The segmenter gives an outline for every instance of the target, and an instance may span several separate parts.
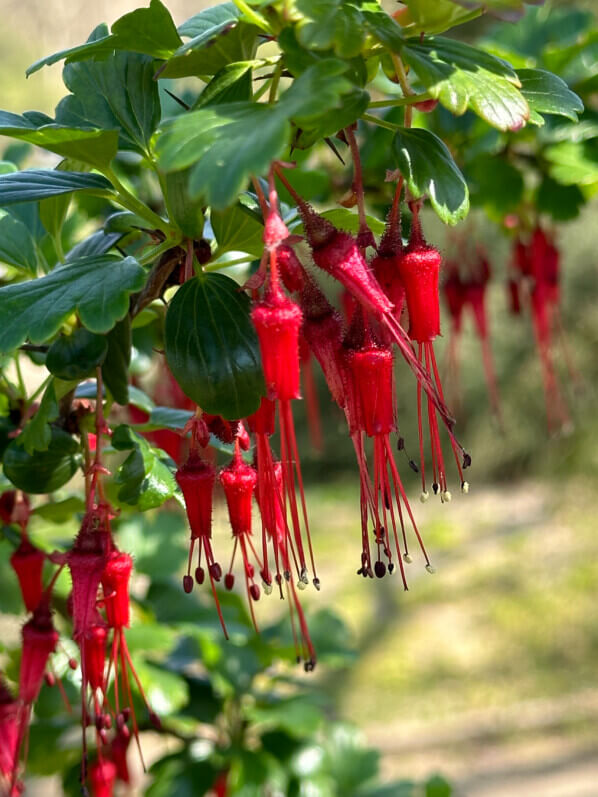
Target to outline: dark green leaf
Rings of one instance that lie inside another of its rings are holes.
[[[257,67],[263,65],[265,61],[257,60],[234,62],[226,66],[217,73],[199,96],[198,100],[194,107],[198,109],[210,105],[250,100],[252,92],[252,70]]]
[[[233,3],[227,2],[200,12],[180,26],[178,30],[180,35],[190,40],[180,47],[169,60],[161,73],[162,77],[177,78],[192,75],[214,75],[227,65],[233,62],[252,59],[256,49],[257,28],[239,20],[240,13]]]
[[[323,139],[334,135],[340,130],[353,124],[368,107],[370,96],[367,91],[356,88],[345,96],[341,109],[334,109],[320,116],[313,124],[308,121],[303,123],[300,136],[295,139],[293,143],[298,148],[306,148]]]
[[[73,515],[85,512],[85,503],[82,498],[73,496],[61,501],[49,502],[39,505],[33,510],[33,514],[38,515],[44,519],[53,523],[62,524],[72,519]]]
[[[523,197],[524,183],[523,176],[519,169],[506,160],[488,155],[482,155],[474,160],[469,168],[468,173],[471,177],[471,193],[476,205],[483,206],[498,222],[508,212],[516,209]]]
[[[570,221],[578,216],[581,207],[588,201],[577,185],[562,185],[545,175],[536,192],[536,208],[541,213],[547,213],[557,222]]]
[[[128,368],[130,363],[132,339],[130,318],[128,314],[116,324],[107,336],[107,353],[102,366],[102,376],[105,384],[110,391],[115,401],[124,406],[129,403],[129,379]]]
[[[123,424],[116,428],[112,437],[112,445],[118,450],[133,450],[117,471],[115,482],[121,485],[117,498],[124,504],[131,505],[142,511],[158,507],[177,493],[177,485],[167,455],[159,449],[152,447],[145,438],[137,434],[128,426]]]
[[[204,224],[203,202],[199,199],[192,199],[189,194],[189,170],[168,173],[165,177],[164,182],[169,219],[176,224],[185,236],[196,241],[202,237]]]
[[[70,335],[60,335],[51,345],[47,353],[45,365],[52,374],[64,380],[73,380],[84,379],[94,372],[96,367],[102,364],[108,350],[108,344],[105,336],[93,334],[84,328],[78,328]]]
[[[540,114],[554,114],[566,117],[576,122],[578,118],[578,114],[583,112],[584,108],[582,101],[575,93],[571,91],[563,80],[550,72],[539,69],[519,69],[517,73],[521,82],[521,91],[528,103],[531,112],[530,121],[541,126],[545,122]]]
[[[154,403],[150,397],[143,391],[137,387],[129,384],[129,403],[145,412],[149,415],[155,407]]]
[[[101,175],[89,173],[69,172],[42,169],[32,170],[18,172],[0,175],[0,205],[4,206],[18,203],[39,201],[47,198],[75,192],[88,192],[96,195],[105,196],[112,192],[112,185]]]
[[[296,0],[297,11],[301,14],[301,19],[296,28],[297,38],[301,45],[310,50],[333,50],[340,58],[350,58],[359,54],[364,43],[366,33],[359,10],[351,3],[340,0]]]
[[[50,424],[59,417],[59,409],[53,380],[51,380],[45,391],[41,402],[33,418],[27,423],[18,439],[20,445],[30,456],[36,451],[47,451],[52,439],[52,432]]]
[[[393,140],[392,147],[397,164],[405,179],[411,193],[416,198],[428,195],[435,211],[445,223],[456,224],[467,215],[469,208],[469,197],[467,185],[445,144],[431,132],[421,129],[412,129],[402,128],[397,131]]]
[[[251,722],[266,726],[273,726],[283,730],[295,737],[305,737],[316,733],[323,720],[323,713],[314,705],[309,703],[304,696],[297,696],[270,703],[260,702],[252,706],[248,707],[247,714]]]
[[[29,112],[21,116],[5,111],[0,111],[0,134],[31,143],[65,157],[84,162],[99,168],[107,166],[117,153],[117,135],[113,129],[117,125],[101,124],[93,126],[88,119],[85,125],[86,129],[81,128],[81,120],[72,120],[57,119],[57,124],[50,118],[38,119]],[[97,129],[103,127],[107,129]]]
[[[65,258],[65,265],[83,257],[98,256],[108,253],[122,237],[122,233],[116,232],[106,232],[103,230],[99,230],[75,245],[67,254]]]
[[[221,274],[211,273],[204,276],[187,281],[178,291],[171,303],[166,316],[165,338],[167,362],[176,380],[187,395],[206,411],[230,419],[243,418],[257,410],[265,388],[261,367],[257,337],[250,318],[248,297],[239,291],[239,286],[231,279]]]
[[[519,82],[516,74],[506,62],[467,44],[440,36],[408,41],[402,52],[404,59],[413,69],[426,91],[454,114],[462,115],[469,107],[491,125],[501,130],[516,130],[524,126],[529,118],[529,106],[517,86]]]
[[[221,254],[229,251],[247,252],[257,258],[261,257],[264,247],[263,240],[264,228],[261,218],[255,213],[242,205],[238,204],[225,211],[213,211],[210,218],[212,227],[218,246],[217,252]]]
[[[126,52],[117,52],[106,61],[92,61],[70,64],[64,67],[63,78],[66,86],[72,93],[63,99],[56,108],[56,121],[62,124],[87,127],[92,126],[110,130],[118,130],[121,148],[147,154],[150,139],[159,122],[161,113],[157,82],[153,78],[155,71],[153,59],[149,56]]]
[[[71,313],[77,311],[83,324],[94,333],[107,333],[128,311],[129,295],[143,288],[146,274],[132,256],[122,259],[109,255],[82,258],[54,271],[41,278],[0,288],[0,316],[4,320],[0,332],[0,351],[9,351],[17,347],[29,337],[32,342],[41,343],[54,335]]]
[[[81,461],[78,444],[76,440],[61,429],[52,427],[50,443],[47,450],[42,452],[36,452],[32,455],[28,454],[17,439],[10,443],[5,452],[3,462],[5,474],[15,486],[28,493],[39,494],[53,492],[67,483],[76,471]]]
[[[26,225],[12,215],[0,210],[0,261],[7,264],[34,274],[37,268],[36,246]]]

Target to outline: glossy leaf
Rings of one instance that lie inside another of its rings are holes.
[[[86,378],[104,361],[108,348],[106,337],[94,334],[83,328],[78,328],[70,335],[60,335],[51,345],[47,353],[45,365],[51,373],[63,380],[74,380]]]
[[[70,263],[82,257],[97,256],[107,254],[122,237],[122,233],[116,232],[106,232],[103,230],[99,230],[76,244],[65,256],[65,263]]]
[[[116,125],[104,125],[89,125],[89,119],[85,130],[80,127],[81,120],[73,120],[57,119],[57,124],[49,117],[42,117],[32,112],[27,112],[21,116],[5,111],[0,111],[0,134],[39,146],[64,157],[84,162],[101,169],[111,162],[117,151],[117,134],[111,128]]]
[[[153,59],[149,56],[127,52],[117,52],[108,59],[67,64],[63,71],[63,80],[71,93],[60,102],[56,109],[56,121],[62,124],[87,127],[91,125],[108,130],[118,130],[119,142],[121,148],[146,154],[149,148],[149,141],[159,122],[161,113],[157,82],[153,78],[155,71]],[[99,26],[92,34],[90,42],[105,34],[105,26]]]
[[[455,115],[462,115],[469,107],[491,125],[501,130],[516,130],[524,126],[529,117],[529,106],[518,88],[519,81],[515,72],[506,62],[467,44],[440,36],[436,37],[426,37],[422,40],[409,40],[401,52],[405,61],[412,67],[424,89]]]
[[[101,333],[109,331],[128,311],[129,295],[143,288],[146,274],[133,257],[123,259],[109,255],[82,258],[55,270],[41,278],[0,288],[0,316],[4,320],[0,332],[0,351],[11,351],[28,338],[34,343],[42,343],[55,334],[71,313],[77,312],[83,324],[92,332]]]
[[[300,44],[308,49],[329,51],[333,50],[339,57],[350,58],[359,54],[364,43],[366,31],[363,25],[360,12],[352,3],[341,0],[329,0],[325,3],[320,0],[296,0],[296,7],[302,18],[296,27],[297,38]]]
[[[132,450],[131,453],[118,469],[115,480],[121,486],[118,492],[118,499],[121,503],[135,506],[140,512],[158,507],[177,493],[177,487],[170,461],[166,454],[161,449],[153,448],[146,439],[136,433],[128,426],[123,424],[115,429],[112,438],[112,446],[118,450]]]
[[[26,425],[19,437],[19,444],[30,456],[36,451],[46,451],[51,443],[52,437],[50,424],[59,417],[59,409],[53,380],[51,380],[46,389],[39,406],[33,417]]]
[[[35,202],[47,198],[75,192],[88,192],[95,195],[106,196],[112,191],[112,185],[101,175],[89,173],[70,172],[42,169],[33,169],[0,175],[0,205],[5,206],[13,204],[28,202]]]
[[[165,335],[166,357],[173,375],[185,393],[205,411],[231,419],[243,418],[256,411],[265,389],[256,334],[249,316],[249,299],[232,279],[218,273],[210,273],[186,282],[177,292],[169,307],[166,318]]]
[[[252,92],[252,69],[263,65],[264,61],[252,59],[254,60],[235,62],[229,64],[219,71],[209,83],[199,97],[194,107],[201,108],[210,105],[250,100]]]
[[[256,213],[240,204],[239,203],[226,211],[215,211],[211,214],[210,221],[218,246],[217,250],[219,254],[230,251],[246,252],[256,258],[261,257],[264,247],[263,241],[264,227],[261,219]]]
[[[106,338],[107,342],[107,353],[102,366],[102,375],[104,382],[116,402],[124,406],[129,403],[129,376],[128,369],[131,358],[131,349],[132,341],[130,317],[126,315],[124,319],[118,322],[108,334]]]
[[[578,114],[583,112],[584,108],[582,101],[575,93],[571,91],[563,80],[550,72],[539,69],[521,69],[516,72],[521,82],[521,92],[526,99],[531,110],[530,121],[535,124],[544,125],[544,120],[540,114],[553,114],[565,117],[575,122],[578,120]]]
[[[0,261],[33,274],[37,268],[37,258],[35,242],[25,224],[7,212],[0,210]]]
[[[342,96],[351,90],[351,85],[343,75],[347,67],[337,60],[324,60],[307,69],[283,95],[275,107],[250,102],[213,106],[185,114],[164,125],[155,147],[164,171],[176,171],[191,166],[190,191],[193,196],[200,196],[217,210],[225,208],[232,203],[250,176],[265,173],[273,159],[281,157],[290,139],[292,119],[299,124],[304,120],[315,120],[319,116],[342,104]]]
[[[78,442],[63,430],[52,426],[50,443],[46,451],[37,451],[33,454],[28,454],[17,438],[11,442],[4,453],[3,464],[5,474],[15,486],[27,493],[37,494],[50,493],[60,488],[70,480],[79,466],[81,459]]]
[[[392,143],[392,149],[397,165],[405,179],[411,193],[415,198],[429,196],[432,206],[440,218],[446,223],[455,224],[467,215],[469,208],[469,194],[467,185],[445,144],[431,132],[421,129],[413,129],[402,128],[396,133]]]

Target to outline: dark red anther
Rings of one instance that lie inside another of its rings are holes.
[[[197,452],[191,451],[187,462],[176,471],[176,479],[184,495],[187,513],[191,529],[191,535],[192,539],[211,537],[212,513],[212,496],[216,473],[214,466],[200,457]]]
[[[299,350],[298,346],[299,334],[302,322],[302,314],[298,305],[284,295],[277,286],[273,285],[264,300],[255,304],[252,311],[252,319],[258,335],[265,379],[269,397],[283,401],[300,398]]]
[[[258,601],[260,597],[260,589],[258,585],[256,584],[251,584],[249,587],[249,593],[251,597],[254,601]]]
[[[10,563],[18,578],[24,604],[27,611],[31,612],[37,607],[42,597],[43,587],[42,573],[46,555],[34,545],[24,536],[19,546],[10,558]]]
[[[227,573],[224,580],[225,588],[229,591],[233,589],[234,585],[235,578],[233,573]]]
[[[184,591],[188,594],[192,592],[193,588],[193,580],[192,576],[188,575],[184,575],[186,576],[183,576],[183,587]]]
[[[198,584],[199,585],[203,584],[205,579],[205,573],[204,569],[200,566],[198,566],[195,570],[195,579]]]
[[[130,625],[130,608],[129,585],[130,578],[133,567],[133,560],[129,554],[122,552],[113,552],[109,557],[102,575],[102,583],[107,620],[110,628],[124,628]]]
[[[228,444],[232,444],[237,436],[239,429],[239,421],[230,421],[226,420],[219,415],[213,415],[203,412],[202,418],[206,424],[209,432],[222,442]]]

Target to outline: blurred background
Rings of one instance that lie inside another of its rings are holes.
[[[347,645],[356,653],[327,668],[325,660],[301,688],[328,696],[327,717],[356,724],[371,747],[380,750],[381,780],[425,780],[440,772],[457,794],[478,797],[537,795],[544,797],[580,797],[598,794],[598,624],[597,620],[598,544],[596,509],[598,462],[596,395],[598,324],[598,287],[596,276],[598,202],[592,199],[578,218],[558,228],[563,278],[562,310],[568,345],[583,384],[575,386],[563,371],[574,427],[555,437],[547,433],[541,375],[529,319],[512,317],[507,313],[505,283],[511,245],[498,227],[476,210],[463,226],[471,242],[484,241],[494,272],[490,296],[490,323],[504,418],[500,426],[490,414],[480,363],[479,345],[468,318],[462,346],[462,402],[458,430],[473,458],[469,496],[456,495],[450,505],[416,503],[417,477],[405,477],[437,573],[432,576],[414,563],[409,592],[403,594],[395,580],[370,581],[358,578],[359,499],[357,474],[342,420],[319,383],[325,449],[316,455],[305,444],[303,457],[323,590],[305,597],[310,609],[333,609],[348,626]],[[50,113],[63,93],[60,64],[43,70],[25,82],[24,69],[37,58],[83,41],[96,23],[111,21],[140,5],[136,0],[97,0],[92,4],[69,0],[0,0],[3,77],[0,87],[0,106],[15,113],[34,108]],[[411,379],[399,384],[399,406],[407,445],[417,446]],[[439,222],[425,214],[426,236],[445,252],[453,245]],[[171,0],[167,4],[178,24],[209,3]],[[456,35],[475,37],[487,30],[487,24],[457,29]],[[143,530],[131,519],[123,532],[139,542]],[[299,436],[307,440],[306,420],[298,409]],[[158,738],[150,746],[150,759],[163,754]],[[52,780],[41,779],[38,794],[50,794]],[[216,516],[226,535],[223,507]],[[438,346],[441,361],[447,345],[444,338]],[[593,2],[575,4],[592,10]]]

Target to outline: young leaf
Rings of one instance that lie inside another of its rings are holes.
[[[90,125],[90,120],[84,125],[86,129],[82,129],[80,119],[71,124],[72,120],[57,119],[58,124],[48,117],[39,117],[30,111],[21,116],[5,111],[0,111],[0,134],[36,145],[62,156],[83,162],[101,169],[109,165],[116,154],[118,138],[114,128],[118,125],[112,124],[104,124]]]
[[[485,10],[506,21],[515,22],[522,17],[525,12],[525,5],[542,5],[545,0],[452,0],[457,3],[467,8],[476,8],[480,6]]]
[[[526,99],[530,108],[530,122],[540,126],[544,125],[544,118],[540,115],[546,113],[563,116],[575,122],[578,120],[578,114],[583,112],[584,108],[582,101],[567,85],[561,78],[547,71],[539,69],[521,69],[516,71],[521,82],[521,92]]]
[[[141,512],[160,506],[177,493],[177,485],[167,455],[160,449],[153,448],[144,438],[133,431],[129,426],[122,424],[115,429],[112,438],[112,446],[118,450],[133,450],[117,471],[116,482],[122,485],[117,495],[121,502],[137,507]]]
[[[435,135],[427,130],[402,128],[396,132],[392,144],[393,152],[398,166],[412,194],[416,198],[429,195],[432,206],[440,218],[446,223],[455,224],[466,216],[469,210],[469,197],[467,185],[445,144]]]
[[[403,58],[413,69],[426,91],[455,115],[462,115],[469,107],[491,125],[501,130],[517,130],[524,126],[529,117],[529,106],[518,88],[519,82],[517,75],[506,62],[467,44],[440,36],[436,37],[425,37],[422,41],[410,39],[402,50]]]
[[[221,274],[210,273],[186,282],[177,292],[168,309],[165,326],[165,345],[168,364],[175,378],[185,393],[207,412],[220,415],[228,419],[239,419],[255,412],[265,391],[257,338],[249,314],[249,300],[233,280]]]
[[[53,380],[51,380],[46,389],[39,407],[33,417],[24,428],[18,439],[20,444],[28,454],[32,455],[35,451],[47,451],[51,442],[52,436],[50,424],[59,417],[59,409]]]
[[[246,252],[256,258],[261,256],[264,247],[263,240],[264,228],[261,218],[255,213],[239,203],[226,211],[213,211],[210,217],[212,227],[218,246],[217,250],[219,254],[230,251]]]
[[[160,72],[162,77],[177,78],[192,75],[214,75],[230,63],[252,59],[255,54],[258,29],[254,26],[240,20],[240,12],[233,3],[227,2],[201,11],[178,28],[179,35],[190,39],[176,51]]]
[[[359,11],[352,3],[341,0],[329,0],[325,3],[320,0],[297,0],[296,7],[302,18],[296,27],[297,38],[301,45],[310,50],[334,51],[336,55],[342,58],[350,58],[359,54],[364,43],[366,31]]]
[[[0,261],[7,264],[34,274],[37,268],[37,259],[35,243],[26,225],[18,219],[5,211],[0,210]]]
[[[255,59],[247,61],[234,62],[226,66],[217,73],[199,96],[194,108],[198,109],[209,105],[251,100],[252,69],[262,66],[267,62]]]
[[[33,343],[41,343],[54,335],[71,313],[77,311],[82,322],[91,332],[102,333],[108,332],[128,311],[130,294],[140,290],[144,285],[146,274],[133,257],[123,259],[109,255],[95,257],[86,257],[54,270],[44,277],[0,288],[0,317],[4,320],[0,330],[0,351],[11,351],[29,338]]]
[[[63,80],[71,93],[60,102],[56,109],[56,120],[61,124],[84,127],[93,126],[107,130],[118,130],[120,147],[144,154],[148,152],[150,139],[159,122],[161,113],[157,82],[153,78],[155,71],[153,59],[149,56],[127,52],[116,52],[111,58],[101,61],[91,61],[69,64],[63,69]],[[100,29],[95,30],[91,39],[101,33]]]
[[[55,376],[64,380],[76,380],[83,379],[92,374],[97,366],[102,364],[106,356],[108,349],[106,337],[102,335],[97,335],[84,328],[78,328],[70,335],[60,335],[51,345],[47,353],[45,364],[48,370]]]
[[[47,198],[75,192],[86,192],[101,196],[109,196],[113,190],[111,184],[101,175],[89,173],[70,172],[42,169],[33,169],[0,175],[0,206],[29,202],[35,202]]]
[[[598,182],[598,140],[592,139],[588,141],[565,141],[546,148],[543,154],[549,163],[549,173],[552,178],[563,185],[592,185]]]
[[[401,25],[409,35],[418,35],[424,32],[428,34],[437,34],[477,17],[483,12],[481,8],[468,9],[458,5],[452,0],[404,0],[406,7],[400,18]]]
[[[4,472],[7,478],[18,488],[27,493],[36,494],[51,493],[66,484],[75,473],[81,462],[80,450],[77,441],[64,431],[55,427],[51,427],[51,437],[47,450],[28,454],[18,438],[12,441],[5,450],[3,461]]]
[[[273,159],[281,157],[289,141],[291,130],[291,118],[299,124],[316,119],[330,110],[342,106],[342,96],[352,90],[352,85],[344,76],[347,67],[340,61],[329,59],[318,62],[305,71],[283,95],[275,106],[249,102],[212,106],[180,116],[164,125],[155,146],[162,168],[166,171],[176,171],[191,166],[190,191],[192,196],[203,197],[208,204],[219,210],[227,207],[234,201],[250,176],[265,173]]]
[[[116,324],[107,336],[107,354],[102,367],[102,376],[105,383],[117,403],[126,406],[129,402],[129,378],[128,369],[131,358],[131,348],[132,342],[130,317],[128,315]]]

